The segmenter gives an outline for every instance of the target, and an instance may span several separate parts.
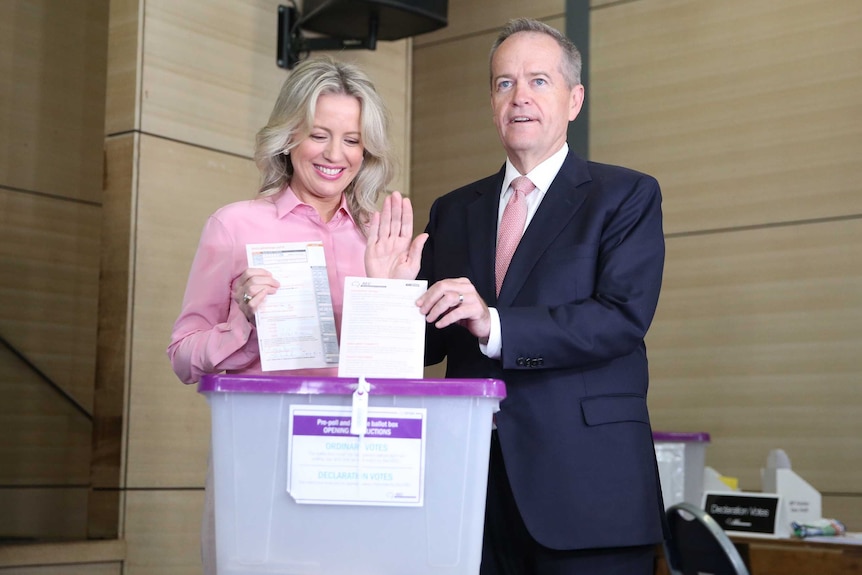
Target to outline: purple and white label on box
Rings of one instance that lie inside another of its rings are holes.
[[[419,506],[423,505],[426,408],[368,407],[367,432],[364,436],[350,435],[352,408],[344,406],[291,405],[288,445],[287,490],[297,503],[404,506]]]

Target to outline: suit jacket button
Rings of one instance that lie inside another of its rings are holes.
[[[535,358],[531,358],[530,361],[530,367],[537,367],[538,365],[538,360]]]
[[[537,358],[537,362],[538,366],[543,366],[544,361],[542,357],[538,357],[540,358]]]
[[[516,365],[519,366],[523,367],[525,364],[525,360],[523,357],[519,357],[516,361]]]

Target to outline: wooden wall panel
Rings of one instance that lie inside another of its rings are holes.
[[[108,66],[106,78],[106,106],[104,124],[105,135],[119,134],[140,128],[140,97],[142,45],[143,3],[138,0],[110,0],[109,32],[108,39]]]
[[[210,2],[204,7],[194,2],[179,3],[168,0],[151,0],[146,3],[141,130],[145,132],[248,157],[252,157],[255,134],[266,122],[281,86],[290,72],[276,67],[275,60],[278,0],[258,0],[244,4],[223,0]],[[408,77],[408,40],[394,42],[380,42],[376,51],[348,51],[328,54],[339,59],[356,63],[369,73],[393,113],[393,143],[404,168],[409,157],[407,130],[407,102],[405,84]],[[407,191],[409,182],[402,169],[392,187]]]
[[[0,188],[0,268],[5,272],[0,275],[0,333],[20,352],[89,411],[92,407],[99,264],[100,210],[97,205],[8,190]]]
[[[257,184],[257,170],[251,160],[142,135],[139,169],[139,188],[137,197],[136,242],[130,388],[128,422],[128,485],[132,487],[177,486],[202,486],[205,474],[209,435],[209,408],[194,386],[185,386],[174,375],[165,352],[173,323],[179,313],[188,273],[206,217],[224,204],[254,197]]]
[[[0,540],[85,537],[91,443],[99,263],[99,241],[108,0],[79,0],[59,3],[46,0],[7,0],[0,3],[0,270],[0,335],[16,352],[2,348],[0,359]]]
[[[142,110],[141,129],[145,132],[246,156],[252,153],[255,133],[266,121],[273,102],[286,75],[275,63],[278,0],[257,0],[250,2],[219,0],[208,2],[175,2],[171,0],[149,0],[145,3],[144,50],[142,74]]]
[[[843,522],[848,530],[855,532],[862,531],[862,495],[858,494],[854,495],[825,493],[822,498],[822,516],[829,518],[837,518]]]
[[[97,541],[85,542],[77,542],[33,544],[17,546],[0,547],[0,574],[5,575],[121,575],[121,562],[125,555],[125,545],[120,541]]]
[[[64,541],[79,540],[86,538],[88,488],[84,486],[70,487],[50,486],[46,487],[0,488],[0,508],[3,512],[0,516],[0,534],[6,542],[19,542],[26,543],[42,540]]]
[[[665,197],[666,229],[668,233],[840,216],[862,212],[862,194],[857,193],[862,170],[858,157],[862,144],[862,74],[862,51],[858,31],[862,25],[862,3],[850,0],[768,2],[689,0],[641,0],[592,11],[591,50],[591,79],[587,89],[591,107],[590,149],[592,160],[619,163],[647,171],[660,179]]]
[[[46,566],[0,568],[0,575],[122,575],[122,562],[118,562],[76,565],[55,565],[50,563]]]
[[[145,490],[128,493],[128,518],[125,525],[125,538],[127,546],[127,557],[123,575],[199,575],[201,571],[200,546],[200,529],[204,498],[203,490]]]
[[[133,303],[131,254],[135,230],[131,224],[135,216],[137,185],[135,170],[138,162],[139,134],[127,133],[119,136],[107,137],[105,143],[105,171],[100,272],[98,347],[95,382],[93,446],[91,477],[93,489],[89,503],[89,533],[92,537],[113,538],[119,535],[119,518],[122,513],[122,494],[125,478],[125,421],[130,348],[130,311]]]
[[[128,357],[130,353],[130,313],[133,303],[132,283],[133,279],[131,253],[136,230],[132,226],[137,210],[137,180],[135,170],[138,163],[139,135],[133,133],[107,138],[105,144],[106,167],[102,227],[98,346],[96,377],[94,452],[92,480],[96,488],[120,486],[121,464],[125,410],[126,383],[128,378]]]
[[[708,431],[713,438],[708,450],[708,463],[724,474],[739,477],[744,490],[760,489],[759,471],[771,449],[783,448],[791,458],[795,470],[822,492],[858,492],[862,479],[862,417],[862,396],[857,387],[862,371],[862,240],[862,220],[851,220],[807,225],[757,229],[669,239],[665,283],[659,310],[648,339],[652,377],[650,405],[655,427],[666,430]]]
[[[105,91],[106,47],[104,41],[108,10],[107,0],[60,2],[35,0],[26,2],[0,1],[0,144],[0,185],[98,202],[101,177],[101,149]]]
[[[543,20],[562,18],[565,13],[565,0],[535,0],[528,2],[517,0],[448,0],[448,23],[446,27],[436,31],[418,36],[414,40],[416,47],[444,42],[457,42],[469,36],[474,36],[481,33],[496,33],[508,19],[519,17],[529,17]],[[490,43],[484,52],[486,62],[490,47]]]
[[[88,416],[75,408],[54,388],[37,375],[6,348],[0,347],[0,421],[0,488],[10,487],[87,485],[89,478],[90,443],[92,424]],[[10,516],[11,510],[0,505],[0,525]],[[5,533],[0,526],[0,537]]]
[[[413,128],[412,195],[417,229],[423,229],[427,222],[430,206],[436,198],[462,185],[494,172],[506,159],[492,120],[488,75],[487,53],[496,33],[487,33],[437,45],[416,48],[414,52],[414,70]]]

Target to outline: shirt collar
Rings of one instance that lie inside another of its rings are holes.
[[[515,178],[523,175],[527,176],[536,187],[539,190],[543,193],[547,191],[563,164],[568,154],[569,149],[568,144],[564,142],[563,146],[556,152],[537,166],[527,174],[520,174],[508,158],[506,162],[506,169],[502,189],[505,194],[511,183]]]
[[[282,190],[273,200],[276,206],[277,216],[280,219],[293,212],[300,206],[306,206],[312,209],[311,206],[299,200],[288,184]],[[346,194],[342,194],[339,210],[344,213],[346,217],[350,219],[351,222],[355,223],[348,207]]]

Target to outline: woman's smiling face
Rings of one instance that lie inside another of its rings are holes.
[[[313,124],[308,134],[290,153],[294,173],[291,178],[290,187],[299,200],[314,207],[325,222],[333,215],[339,206],[343,192],[354,179],[362,166],[364,148],[361,137],[361,106],[357,97],[341,94],[325,94],[318,97]]]

